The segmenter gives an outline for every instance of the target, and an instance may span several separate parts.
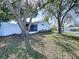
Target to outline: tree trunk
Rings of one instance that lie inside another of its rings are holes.
[[[32,15],[30,15],[30,19],[28,27],[28,31],[30,31],[30,28],[32,24]]]
[[[59,19],[58,22],[58,33],[61,34],[62,34],[62,32],[61,23]]]

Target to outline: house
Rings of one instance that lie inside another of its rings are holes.
[[[21,34],[22,32],[17,22],[13,20],[8,22],[3,22],[1,23],[0,32],[0,36],[5,36],[13,34]],[[46,31],[50,30],[50,26],[49,23],[42,20],[38,21],[40,20],[36,21],[35,20],[37,19],[33,18],[32,23],[30,29],[30,33],[29,31],[30,34],[35,33],[42,31]],[[27,23],[26,26],[28,25]],[[28,19],[29,21],[29,18]]]
[[[37,16],[34,18],[32,18],[32,22],[30,30],[29,34],[30,32],[30,34],[35,33],[42,31],[46,31],[50,30],[50,24],[48,22],[44,21],[43,16],[44,18],[44,14],[43,13],[42,15],[43,11],[39,11]],[[18,24],[15,20],[12,20],[7,22],[3,22],[1,23],[0,32],[0,36],[5,36],[13,34],[21,34],[22,32]],[[30,19],[31,18],[27,18],[26,21],[26,26],[28,26]]]

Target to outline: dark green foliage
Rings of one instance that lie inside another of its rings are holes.
[[[10,14],[9,16],[9,11],[5,4],[3,2],[3,5],[1,1],[0,4],[0,22],[4,22],[9,21],[10,17],[9,18]]]
[[[14,17],[10,11],[7,7],[5,3],[4,3],[0,0],[0,22],[5,22],[11,20],[9,19],[14,19]]]

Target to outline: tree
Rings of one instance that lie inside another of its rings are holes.
[[[28,34],[30,26],[31,26],[31,23],[33,15],[37,14],[38,11],[44,7],[46,6],[44,5],[48,5],[46,4],[51,3],[49,2],[54,0],[49,0],[51,1],[47,0],[3,0],[3,1],[11,12],[16,19],[16,20],[18,23],[22,31],[22,33],[24,33]],[[26,26],[26,21],[27,17],[30,17],[30,20],[28,28]]]
[[[26,46],[27,50],[26,48],[26,55],[27,53],[28,48],[30,48],[30,46],[29,40],[31,40],[31,38],[29,36],[29,32],[32,20],[33,15],[35,15],[42,7],[43,9],[44,4],[43,6],[43,0],[3,0],[3,1],[6,5],[6,6],[10,11],[13,15],[18,23],[21,29],[23,34],[24,34],[24,36],[28,37],[25,41]],[[27,17],[30,17],[30,20],[28,28],[26,26],[26,21]],[[27,59],[27,58],[26,57],[26,59]]]
[[[21,8],[21,0],[19,0],[15,2],[15,6],[13,8],[12,3],[14,1],[7,0],[3,0],[4,4],[5,3],[9,10],[10,10],[17,20],[18,23],[23,32],[25,32],[26,27],[25,29],[24,25],[25,27],[25,23],[23,23],[20,12]],[[28,5],[26,1],[26,5],[27,4],[26,6]]]
[[[52,13],[52,16],[55,16],[56,20],[57,18],[58,26],[58,33],[60,33],[60,35],[63,31],[64,26],[62,25],[64,25],[64,21],[66,17],[67,16],[69,11],[70,11],[78,5],[79,0],[54,0],[54,2],[52,2],[46,6],[46,11],[48,11],[48,13]],[[50,7],[49,8],[49,6],[50,6]],[[66,20],[67,20],[67,19],[66,18]]]
[[[27,17],[29,17],[30,10],[29,7],[28,0],[3,0],[3,1],[6,5],[6,6],[10,11],[13,15],[18,23],[18,24],[22,31],[24,38],[26,35],[27,39],[25,41],[26,49],[27,47],[26,52],[26,57],[28,53],[28,49],[31,47],[29,41],[30,40],[28,28],[26,26],[26,21]],[[27,57],[24,59],[29,59]],[[31,15],[32,15],[32,14],[31,13]],[[31,21],[30,22],[31,24]]]

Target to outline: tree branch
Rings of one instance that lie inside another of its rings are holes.
[[[12,12],[12,14],[16,17],[16,20],[18,22],[18,24],[20,27],[21,28],[22,32],[26,32],[26,31],[23,25],[22,19],[19,17],[19,14],[16,13],[15,9],[13,7],[9,0],[3,0],[3,1],[7,6],[9,10]],[[20,7],[20,6],[17,6]],[[20,5],[18,4],[18,5]],[[19,9],[18,10],[19,10]]]
[[[49,0],[51,1],[47,1],[47,3],[46,3],[41,6],[40,6],[38,10],[42,9],[43,8],[50,3],[53,3],[55,1],[53,0]]]
[[[25,25],[26,29],[27,31],[28,29],[26,26],[26,21],[28,14],[29,13],[27,13],[29,8],[28,1],[28,0],[25,1],[25,7],[24,5],[25,8],[23,16],[24,27]]]
[[[56,19],[57,19],[57,17],[55,13],[53,12],[52,12]]]
[[[9,1],[10,0],[3,0],[3,1],[7,6],[10,11],[14,14],[15,14],[14,8],[13,7]]]
[[[69,8],[68,9],[63,16],[61,20],[61,24],[62,23],[65,17],[70,10],[76,5],[77,1],[78,0],[73,1],[75,2],[72,1]],[[73,3],[74,3],[74,4],[73,5]]]
[[[21,18],[21,13],[20,15],[21,7],[21,0],[17,1],[16,2],[16,6],[15,11],[17,15]]]

